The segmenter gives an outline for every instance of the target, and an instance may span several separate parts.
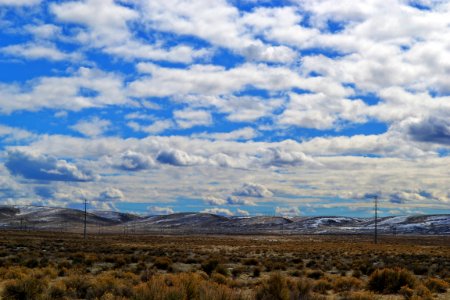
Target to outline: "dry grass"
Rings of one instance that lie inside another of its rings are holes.
[[[427,237],[381,237],[381,244],[373,245],[368,237],[358,236],[298,236],[292,237],[270,236],[117,236],[111,235],[97,236],[84,240],[77,235],[40,233],[0,232],[0,299],[7,299],[178,299],[310,299],[382,300],[387,299],[450,299],[449,285],[450,279],[450,237],[431,238]]]

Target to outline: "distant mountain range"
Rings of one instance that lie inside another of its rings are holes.
[[[100,233],[125,233],[132,234],[149,233],[174,234],[178,233],[207,234],[368,234],[374,230],[375,223],[373,218],[361,218],[330,216],[304,217],[257,216],[247,217],[227,217],[206,213],[178,213],[167,215],[145,217],[133,214],[110,211],[96,211],[87,213],[87,223],[89,232]],[[76,209],[33,206],[0,206],[0,229],[65,231],[80,232],[84,223],[84,212]],[[450,234],[450,213],[440,215],[425,215],[380,217],[377,222],[380,234],[421,234],[444,235]]]

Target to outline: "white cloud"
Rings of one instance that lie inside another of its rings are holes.
[[[102,135],[107,131],[108,131],[112,123],[108,120],[101,119],[97,117],[92,117],[92,118],[84,120],[78,121],[75,125],[71,126],[71,130],[72,129],[79,132],[85,136],[92,137],[97,137]]]
[[[208,204],[211,205],[215,206],[220,205],[224,205],[228,202],[226,200],[218,197],[212,196],[207,196],[203,198],[203,201]]]
[[[43,156],[16,150],[17,151],[9,151],[5,165],[12,175],[21,176],[27,179],[49,181],[67,181],[80,182],[93,181],[97,177],[90,171],[81,169],[76,165],[63,160],[58,160],[57,158],[50,156]]]
[[[232,205],[240,205],[251,206],[255,206],[256,204],[255,202],[251,200],[238,197],[234,196],[228,196],[226,202],[227,200],[227,204]]]
[[[339,127],[339,122],[348,121],[355,123],[362,123],[366,121],[366,115],[367,106],[362,100],[353,100],[334,98],[329,97],[324,94],[291,94],[289,103],[285,111],[279,117],[280,124],[284,124],[293,125],[305,128],[311,128],[323,130]]]
[[[296,56],[296,52],[285,46],[276,46],[268,45],[253,36],[243,22],[239,12],[237,8],[222,0],[204,1],[206,0],[186,1],[182,1],[170,0],[165,2],[155,1],[150,2],[146,1],[142,3],[143,15],[144,19],[148,25],[157,30],[167,32],[173,32],[179,35],[191,35],[205,40],[214,45],[222,47],[228,48],[250,60],[257,60],[277,62],[291,62]]]
[[[160,45],[143,41],[135,37],[128,25],[138,21],[140,17],[138,11],[126,6],[118,4],[113,0],[86,0],[84,1],[73,1],[57,4],[55,3],[50,6],[51,10],[56,16],[59,21],[78,24],[84,26],[84,31],[79,32],[75,38],[78,42],[95,48],[99,48],[109,54],[121,57],[134,59],[135,58],[173,61],[190,63],[193,59],[207,55],[209,51],[202,49],[196,50],[184,45],[177,45],[171,48],[167,49]]]
[[[22,85],[16,84],[4,84],[0,83],[0,112],[5,113],[9,113],[19,110],[27,110],[36,111],[44,108],[74,110],[79,110],[84,108],[101,107],[109,105],[116,105],[130,103],[124,93],[122,78],[112,73],[106,73],[99,70],[86,68],[83,67],[69,76],[61,77],[41,77],[30,81]]]
[[[130,34],[127,23],[138,18],[138,13],[131,9],[121,5],[117,5],[114,0],[85,0],[83,1],[73,1],[57,4],[55,3],[51,4],[50,9],[60,21],[69,22],[85,25],[91,29],[91,38],[100,42],[113,42],[122,41],[128,39]]]
[[[181,97],[185,95],[193,95],[197,94],[205,96],[210,95],[223,95],[242,90],[249,86],[273,91],[305,86],[308,83],[303,83],[299,75],[287,68],[281,67],[270,67],[264,64],[253,64],[247,63],[237,67],[228,70],[223,67],[211,65],[191,65],[188,69],[174,68],[166,68],[160,67],[154,64],[145,63],[141,63],[137,65],[139,72],[152,75],[149,77],[144,77],[130,83],[129,88],[132,95],[140,97],[148,97],[153,96],[157,97],[172,96]]]
[[[120,189],[114,188],[108,188],[108,189],[100,193],[99,197],[98,198],[99,201],[106,201],[110,202],[117,201],[121,201],[125,199],[125,197],[123,193]]]
[[[235,214],[228,209],[222,208],[209,208],[201,211],[202,213],[206,213],[219,215],[228,216],[232,216]]]
[[[150,206],[146,208],[151,214],[156,215],[164,215],[173,214],[174,212],[173,208],[169,207],[151,206]]]
[[[236,214],[242,216],[249,216],[250,214],[248,211],[244,210],[238,208],[236,211]]]
[[[163,164],[167,164],[177,166],[187,166],[200,164],[205,162],[205,159],[199,156],[193,155],[191,155],[181,150],[175,149],[170,149],[168,150],[164,150],[159,153],[157,157],[157,161]]]
[[[300,214],[300,209],[297,207],[278,207],[278,205],[275,209],[275,213],[278,215],[285,217],[299,216]]]
[[[212,117],[209,111],[186,109],[184,110],[179,110],[173,112],[175,120],[178,126],[183,129],[190,128],[196,126],[207,126],[212,124]]]
[[[301,151],[301,145],[291,140],[286,140],[275,147],[267,149],[268,154],[266,159],[265,164],[271,166],[287,166],[312,165],[318,165],[318,163],[311,157],[307,155]]]
[[[66,53],[59,50],[56,46],[51,44],[46,44],[28,43],[26,44],[22,44],[12,45],[0,48],[0,52],[6,55],[11,56],[15,56],[33,60],[36,59],[47,59],[55,61],[70,60],[80,59],[82,57],[76,53]]]
[[[250,127],[247,127],[240,129],[229,132],[204,133],[194,134],[193,137],[198,138],[202,138],[214,140],[250,140],[258,136],[258,132],[252,128]]]
[[[24,28],[35,37],[35,38],[44,40],[47,39],[52,39],[60,37],[62,30],[61,28],[53,24],[44,24],[34,25],[29,24],[31,25],[26,25]]]
[[[0,123],[0,139],[1,139],[3,143],[12,143],[20,141],[30,141],[36,138],[38,136],[26,130],[18,128],[7,126],[1,125]]]
[[[40,4],[41,0],[0,0],[0,5],[13,6],[28,6]]]
[[[117,168],[128,171],[138,171],[147,169],[151,168],[155,166],[155,162],[151,156],[136,152],[128,150],[120,155],[119,162],[115,164]]]
[[[235,190],[233,194],[237,196],[252,197],[264,198],[273,196],[273,193],[266,187],[260,184],[252,183],[244,183],[241,187]]]
[[[151,125],[142,125],[136,122],[128,122],[127,125],[131,128],[136,131],[140,131],[152,134],[156,134],[161,133],[176,126],[173,121],[165,119],[166,120],[158,120],[154,121]]]

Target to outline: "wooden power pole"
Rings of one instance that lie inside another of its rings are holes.
[[[378,215],[378,195],[375,195],[374,200],[375,211],[374,213],[375,215],[374,220],[375,218],[374,227],[374,243],[377,244],[378,236],[377,231],[378,219],[377,221]]]
[[[83,235],[85,240],[87,237],[87,199],[84,199],[84,235]]]

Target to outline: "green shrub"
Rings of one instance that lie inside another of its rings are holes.
[[[386,268],[384,269],[377,269],[370,275],[368,283],[368,289],[375,292],[387,294],[392,293],[398,293],[400,289],[404,286],[406,286],[410,288],[414,288],[416,284],[416,279],[414,275],[409,271],[404,269],[398,268],[392,269]]]

